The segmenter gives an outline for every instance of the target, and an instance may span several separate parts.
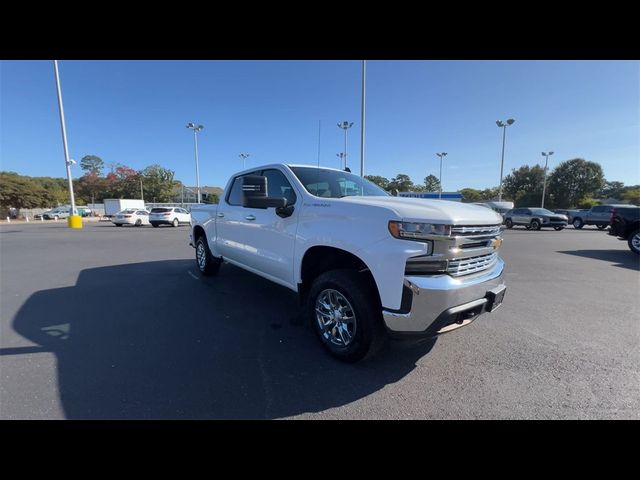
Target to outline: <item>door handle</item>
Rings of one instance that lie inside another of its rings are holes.
[[[220,212],[221,213],[217,213],[217,217],[219,218],[223,218],[224,217],[224,213]]]
[[[246,217],[245,215],[245,219],[251,221],[253,221],[257,218],[253,215],[247,215]]]

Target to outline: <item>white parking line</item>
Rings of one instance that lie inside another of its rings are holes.
[[[193,278],[197,280],[199,280],[199,277],[195,275],[190,271],[186,272]]]

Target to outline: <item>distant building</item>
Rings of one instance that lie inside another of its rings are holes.
[[[197,203],[197,187],[181,186],[183,187],[177,187],[174,191],[172,202],[177,203]],[[219,187],[212,187],[204,186],[200,188],[202,203],[214,203],[215,199],[214,195],[218,197],[218,199],[222,197],[223,193],[223,189]]]
[[[442,192],[440,197],[440,192],[399,192],[397,196],[404,197],[416,198],[431,199],[438,199],[451,201],[455,201],[462,202],[462,194],[458,192]]]

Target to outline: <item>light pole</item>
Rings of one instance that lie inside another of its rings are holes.
[[[441,180],[442,174],[442,163],[443,157],[447,155],[447,152],[443,152],[439,153],[436,153],[437,156],[440,157],[440,165],[439,192],[439,199],[441,199],[442,189],[442,184]]]
[[[549,153],[542,152],[542,156],[545,156],[544,181],[543,179],[543,191],[542,195],[541,208],[544,208],[544,204],[546,188],[547,164],[548,166],[548,157],[554,153],[553,151],[547,152]]]
[[[77,163],[69,158],[64,111],[62,97],[57,60],[54,60],[54,69],[56,84],[62,135],[66,169],[71,207],[71,214],[68,219],[68,224],[69,228],[82,228],[82,220],[77,214],[75,202],[71,172],[71,165]]]
[[[499,120],[496,123],[498,127],[503,128],[503,133],[502,156],[501,163],[500,180],[499,193],[499,197],[498,201],[502,201],[502,193],[503,173],[504,155],[505,145],[506,131],[506,127],[511,125],[516,121],[510,117],[505,123]]]
[[[197,137],[197,133],[204,129],[204,125],[197,125],[193,124],[195,123],[189,122],[186,127],[190,129],[193,129],[194,133],[195,156],[196,166],[197,193],[197,203],[201,203],[201,196],[199,174],[199,165],[198,154]]]
[[[362,91],[361,114],[361,147],[360,170],[360,176],[364,177],[365,146],[365,104],[366,82],[366,60],[362,60]]]
[[[337,125],[338,127],[344,130],[345,134],[345,141],[344,154],[345,170],[347,167],[347,130],[353,126],[353,122],[349,123],[348,121],[343,121],[345,122],[339,123]]]
[[[343,169],[343,161],[345,157],[344,152],[342,152],[335,155],[340,158],[340,169]]]
[[[251,155],[244,153],[239,154],[239,156],[242,159],[243,163],[243,171],[245,168],[245,160]]]

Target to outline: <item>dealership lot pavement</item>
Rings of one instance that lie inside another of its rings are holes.
[[[518,228],[506,232],[502,255],[507,263],[505,305],[467,327],[433,340],[416,344],[390,343],[377,357],[351,366],[329,358],[300,318],[296,293],[226,264],[216,278],[199,278],[188,241],[188,228],[115,227],[108,223],[93,223],[78,231],[67,229],[64,223],[1,224],[0,230],[0,419],[222,418],[397,419],[508,418],[555,419],[640,418],[640,263],[623,242],[593,228],[533,232]]]

